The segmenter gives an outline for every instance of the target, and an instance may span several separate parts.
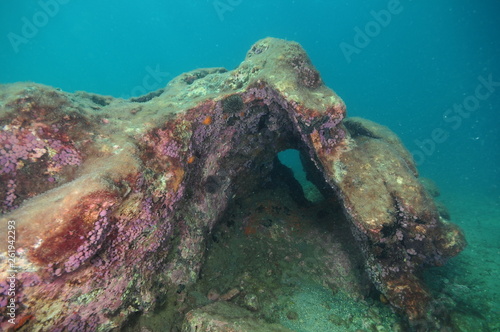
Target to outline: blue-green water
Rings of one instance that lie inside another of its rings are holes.
[[[470,245],[461,260],[474,259],[474,253],[498,257],[500,227],[499,148],[500,104],[500,2],[496,0],[470,1],[457,0],[427,1],[395,0],[367,1],[299,0],[169,0],[119,1],[35,0],[7,1],[0,2],[0,83],[31,81],[54,86],[70,92],[80,90],[122,97],[142,94],[163,87],[169,80],[185,71],[201,67],[236,67],[243,59],[250,46],[259,39],[270,36],[297,41],[305,48],[327,85],[336,91],[346,102],[349,116],[361,116],[388,126],[400,136],[417,161],[422,174],[435,180],[442,190],[443,200],[449,205],[453,220],[466,230]],[[498,259],[491,263],[491,272],[478,277],[484,284],[483,292],[490,297],[498,293],[499,285],[491,280],[498,272]]]
[[[362,116],[391,127],[417,155],[422,173],[434,178],[445,190],[482,190],[498,194],[499,126],[500,85],[496,85],[493,92],[472,111],[461,114],[445,112],[475,92],[480,76],[500,83],[500,2],[493,0],[475,2],[448,0],[436,2],[402,1],[341,1],[279,0],[275,1],[239,0],[160,0],[130,1],[25,0],[21,1],[1,1],[0,6],[0,82],[33,81],[58,87],[66,91],[82,90],[117,96],[128,96],[159,88],[178,74],[195,68],[221,66],[231,69],[240,63],[249,47],[258,39],[269,36],[298,41],[305,48],[325,80],[347,103],[349,116]],[[422,150],[417,143],[432,139],[432,131],[441,127],[446,133],[433,149],[428,143]],[[358,31],[366,32],[366,38],[360,38]],[[448,114],[448,123],[442,116]]]

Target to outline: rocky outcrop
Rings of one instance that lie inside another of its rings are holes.
[[[12,327],[8,313],[15,314],[15,324],[33,331],[60,330],[78,331],[111,330],[120,328],[132,314],[148,312],[196,281],[202,264],[207,238],[231,201],[254,190],[272,174],[276,153],[289,148],[299,150],[308,167],[309,174],[320,190],[336,196],[343,207],[346,218],[364,256],[366,268],[375,287],[415,326],[430,323],[431,299],[420,278],[422,267],[440,265],[463,249],[465,243],[462,233],[452,224],[440,217],[431,197],[418,180],[418,173],[410,156],[396,136],[386,128],[362,119],[345,119],[345,105],[337,95],[323,84],[320,76],[301,47],[296,43],[267,38],[253,45],[242,64],[231,72],[221,68],[201,69],[180,75],[161,90],[143,97],[124,100],[82,92],[70,93],[33,83],[20,83],[0,86],[0,167],[1,237],[13,236],[11,242],[2,242],[1,294],[3,327]],[[7,307],[12,299],[15,309]]]

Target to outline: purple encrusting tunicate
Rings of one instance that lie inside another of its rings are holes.
[[[81,158],[77,150],[72,145],[64,144],[60,140],[52,139],[43,139],[34,135],[30,130],[23,128],[20,129],[14,128],[0,132],[0,174],[6,174],[14,172],[18,166],[19,160],[35,162],[51,150],[52,159],[51,161],[54,166],[79,165],[81,162]]]
[[[77,166],[81,164],[82,160],[80,154],[71,143],[67,143],[55,138],[46,138],[46,136],[52,136],[53,132],[43,131],[40,127],[36,128],[31,127],[21,128],[13,126],[4,126],[0,132],[0,176],[4,175],[6,183],[2,205],[2,211],[10,211],[17,208],[18,205],[24,197],[18,193],[23,191],[25,180],[32,177],[32,172],[38,172],[42,174],[47,174],[46,183],[55,183],[59,177],[53,176],[57,173],[61,173],[65,166]],[[52,126],[52,129],[57,128],[57,126]]]
[[[174,158],[178,158],[180,153],[180,150],[182,146],[176,141],[175,140],[171,140],[167,142],[163,148],[163,153],[168,156]]]
[[[16,166],[19,160],[27,160],[34,157],[40,153],[39,149],[44,149],[45,143],[34,135],[27,129],[22,128],[20,129],[16,129],[9,131],[5,130],[0,133],[0,174],[15,172]]]

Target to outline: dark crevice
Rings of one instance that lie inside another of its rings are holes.
[[[376,135],[365,127],[360,124],[361,123],[350,121],[344,121],[343,123],[351,135],[352,138],[355,138],[359,136],[363,136],[376,139],[382,138]]]
[[[91,95],[90,99],[95,103],[101,106],[105,106],[109,105],[110,101],[104,97],[96,95]]]
[[[160,90],[153,91],[145,95],[137,97],[133,97],[129,99],[131,102],[135,102],[142,103],[147,102],[161,95],[164,91],[164,89],[158,89]]]
[[[275,156],[273,163],[273,168],[271,174],[270,173],[271,180],[266,187],[270,188],[274,187],[278,185],[283,185],[287,188],[291,198],[300,206],[307,207],[311,206],[313,204],[305,197],[303,188],[297,179],[295,179],[292,169],[282,164],[279,159]]]

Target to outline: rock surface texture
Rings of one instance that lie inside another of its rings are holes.
[[[14,258],[16,328],[32,331],[102,331],[119,330],[133,314],[149,312],[197,281],[209,234],[232,201],[251,192],[272,174],[276,153],[291,148],[299,150],[310,178],[325,195],[336,195],[365,261],[365,267],[375,287],[416,329],[435,320],[433,301],[420,278],[420,273],[425,266],[438,266],[464,249],[465,239],[458,228],[440,216],[431,196],[418,180],[418,174],[411,157],[396,136],[386,128],[363,119],[345,119],[345,104],[335,93],[325,86],[303,49],[297,43],[267,38],[253,45],[239,67],[229,72],[222,68],[200,69],[180,75],[162,89],[141,97],[125,100],[82,92],[70,93],[33,83],[0,85],[0,169],[1,239],[7,239],[9,229],[15,231],[15,242],[2,241],[0,298],[4,329],[15,327],[8,320],[12,268],[8,257]],[[197,311],[190,314],[185,326],[204,313]]]

